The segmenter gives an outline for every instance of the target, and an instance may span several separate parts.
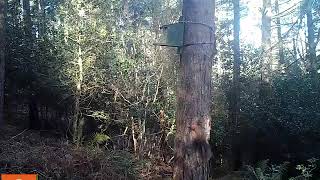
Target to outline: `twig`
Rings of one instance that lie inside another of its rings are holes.
[[[170,157],[170,160],[168,162],[169,164],[173,161],[175,157],[173,155],[171,159]]]
[[[163,65],[161,65],[161,69],[160,74],[158,77],[157,85],[156,88],[156,92],[154,96],[153,102],[152,103],[154,104],[156,102],[158,93],[159,93],[160,82],[162,77],[163,69],[164,69]]]
[[[26,131],[29,129],[26,129],[24,130],[18,134],[10,138],[13,139],[21,135]]]

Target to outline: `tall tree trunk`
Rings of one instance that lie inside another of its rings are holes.
[[[34,23],[36,28],[36,32],[35,34],[36,38],[39,38],[40,36],[41,20],[41,13],[40,4],[39,0],[34,0],[33,10],[34,16]]]
[[[45,11],[46,13],[45,8],[45,0],[39,0],[39,25],[38,30],[39,28],[39,38],[43,38],[46,32],[46,28],[45,21],[46,16]]]
[[[301,70],[301,66],[300,61],[302,60],[299,60],[297,46],[297,42],[295,38],[293,38],[292,42],[293,48],[292,46],[293,58],[293,63],[295,64],[291,65],[294,67],[291,68],[289,63],[289,65],[286,66],[288,67],[294,70],[294,73],[298,73],[299,71],[299,74]]]
[[[234,55],[233,56],[234,60],[233,65],[233,79],[232,100],[232,114],[233,124],[236,128],[238,125],[240,109],[239,105],[240,99],[240,66],[241,62],[240,47],[240,8],[240,4],[239,0],[233,0],[234,10],[234,30],[233,32],[234,36],[233,47],[233,51]]]
[[[276,20],[277,31],[278,41],[279,58],[279,64],[283,64],[285,63],[283,47],[282,31],[281,28],[281,20],[279,14],[280,13],[279,6],[279,1],[277,0],[275,0],[275,4]]]
[[[5,13],[6,11],[5,0],[0,0],[0,128],[4,123],[4,91],[5,73],[5,48],[6,44],[5,27]]]
[[[307,38],[307,42],[308,46],[307,51],[308,58],[310,62],[310,66],[309,68],[310,72],[312,75],[313,76],[315,75],[317,70],[316,63],[316,48],[315,35],[313,18],[312,9],[312,3],[315,1],[311,0],[308,0],[307,5],[306,13],[307,19],[307,29],[308,33]]]
[[[262,49],[263,55],[262,53],[261,72],[261,80],[266,82],[269,83],[270,81],[271,72],[272,68],[271,41],[271,0],[263,0],[262,17],[262,24],[261,28],[262,32]]]
[[[78,50],[77,55],[78,75],[76,85],[75,101],[74,114],[74,136],[73,134],[74,140],[73,138],[74,142],[75,143],[79,146],[81,142],[82,137],[82,133],[84,124],[84,120],[81,114],[80,105],[80,101],[82,92],[83,72],[83,62],[82,55],[81,40],[81,34],[79,31],[78,40]]]
[[[240,114],[240,66],[241,62],[240,45],[240,1],[238,0],[233,0],[233,5],[234,17],[233,24],[234,28],[233,33],[234,38],[233,45],[233,78],[230,101],[230,123],[228,123],[229,133],[228,132],[229,138],[229,142],[231,146],[231,155],[230,168],[234,169],[235,170],[239,168],[242,162],[236,161],[241,157],[237,157],[239,153],[238,154],[239,148],[237,140],[237,133],[239,124]]]
[[[292,42],[293,48],[292,46],[293,50],[292,48],[294,59],[295,62],[298,58],[297,53],[297,47],[296,43],[297,45],[296,40],[297,39],[293,38]]]
[[[23,0],[23,13],[24,25],[24,29],[25,35],[27,38],[27,39],[31,40],[32,36],[32,24],[30,10],[30,0]]]
[[[32,75],[35,70],[34,68],[35,58],[31,55],[34,53],[32,31],[31,8],[30,10],[30,0],[22,0],[22,6],[23,20],[24,38],[23,43],[24,41],[24,48],[23,46],[24,52],[22,53],[24,53],[23,57],[27,68],[27,73]],[[28,81],[26,82],[27,86],[26,88],[27,88],[29,92],[29,95],[27,96],[34,96],[31,94],[34,94],[34,83],[33,85],[34,80],[34,76],[30,77],[32,78],[25,79]]]
[[[210,137],[211,121],[210,113],[211,101],[212,59],[215,39],[214,34],[214,18],[215,0],[184,0],[182,13],[185,24],[184,39],[184,45],[182,51],[179,69],[177,93],[177,102],[176,127],[177,125],[175,148],[175,157],[174,180],[204,180],[208,179],[208,162],[211,156],[211,151],[208,142]]]

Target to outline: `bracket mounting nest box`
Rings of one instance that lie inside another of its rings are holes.
[[[184,18],[180,17],[178,22],[166,25],[161,26],[160,29],[164,31],[163,32],[165,39],[163,43],[154,43],[154,45],[158,46],[177,47],[179,52],[182,47],[193,45],[206,44],[215,44],[212,42],[197,42],[189,44],[184,44],[184,37],[185,25],[187,24],[200,25],[208,28],[213,32],[214,32],[214,28],[211,26],[203,23],[186,21],[182,21],[182,19]]]

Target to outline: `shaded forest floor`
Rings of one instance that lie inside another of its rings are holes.
[[[171,179],[172,175],[172,167],[157,158],[151,159],[137,160],[134,155],[126,151],[109,151],[102,148],[93,147],[89,146],[77,147],[69,142],[66,138],[62,138],[53,133],[22,129],[12,126],[7,126],[4,128],[0,129],[0,174],[7,173],[33,173],[38,174],[40,180],[45,180],[49,179],[58,180],[98,180],[102,179],[113,180],[127,180],[139,179],[162,180]],[[250,178],[245,178],[249,172],[239,172],[225,172],[225,176],[215,179],[216,180],[233,180],[252,179]]]
[[[54,133],[20,129],[13,126],[8,126],[0,130],[0,174],[7,173],[34,173],[38,174],[40,180],[54,179],[63,180],[98,180],[102,179],[115,180],[139,179],[162,180],[171,179],[172,175],[172,167],[158,159],[153,159],[137,160],[134,155],[126,151],[110,151],[100,148],[87,146],[81,147],[77,147],[68,142],[65,138],[57,137]],[[230,172],[223,177],[218,178],[214,180],[233,180],[252,179],[250,178],[244,178],[251,172],[239,172]],[[260,169],[253,169],[258,171]]]
[[[56,138],[53,134],[43,133],[40,135],[40,131],[25,130],[10,126],[0,129],[0,173],[34,173],[39,174],[39,179],[66,179],[70,180],[75,179],[79,180],[84,179],[108,179],[112,180],[131,179],[150,179],[150,177],[155,177],[151,179],[162,179],[161,174],[163,164],[159,164],[159,166],[154,166],[158,162],[144,161],[137,161],[132,154],[124,151],[108,151],[97,148],[85,147],[78,148],[71,144],[66,139]]]
[[[54,134],[49,132],[43,132],[18,128],[13,126],[7,126],[4,128],[0,128],[0,174],[8,173],[11,174],[18,174],[23,173],[38,174],[40,180],[54,179],[79,180],[97,180],[104,179],[113,180],[144,179],[161,180],[172,179],[172,167],[159,159],[137,160],[131,153],[124,151],[107,151],[100,148],[88,147],[77,147],[68,142],[65,138],[58,137]],[[228,175],[218,180],[225,180],[238,179],[236,176]]]

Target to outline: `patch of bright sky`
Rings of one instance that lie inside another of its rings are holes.
[[[241,41],[247,44],[251,44],[255,47],[259,47],[261,44],[261,28],[260,30],[261,24],[261,12],[260,10],[262,6],[262,0],[241,0],[241,5],[246,6],[248,11],[246,12],[246,16],[242,15],[241,20],[241,30],[240,35]],[[288,8],[289,8],[294,5],[301,1],[302,0],[288,0],[287,3],[282,3],[282,5],[280,0],[281,7],[280,5],[280,13]],[[284,32],[288,29],[285,27],[283,27],[283,32]],[[272,0],[272,4],[274,4],[274,1]],[[244,14],[244,11],[240,13]],[[275,14],[270,14],[271,16]]]
[[[242,16],[241,21],[241,26],[240,24],[241,29],[240,34],[241,41],[242,41],[248,44],[252,44],[253,46],[258,47],[261,45],[261,28],[260,30],[261,22],[261,14],[260,9],[262,6],[262,1],[258,0],[242,0],[242,4],[247,7],[248,12],[246,16]]]

